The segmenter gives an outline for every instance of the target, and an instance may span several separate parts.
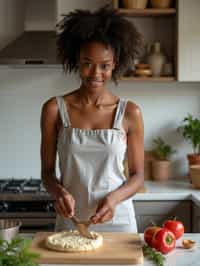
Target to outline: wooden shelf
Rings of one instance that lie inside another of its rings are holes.
[[[142,17],[155,16],[169,16],[174,15],[176,14],[176,10],[175,8],[163,9],[148,8],[142,9],[131,9],[119,8],[117,9],[120,14],[127,16],[138,16]]]
[[[174,77],[121,77],[120,80],[125,81],[130,81],[145,82],[175,82],[176,80],[176,78]]]

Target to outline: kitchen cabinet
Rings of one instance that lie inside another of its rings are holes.
[[[178,9],[179,9],[178,30],[178,81],[200,81],[200,36],[199,31],[200,17],[199,13],[200,9],[200,0],[190,0],[192,1],[184,0],[179,0],[179,4]]]
[[[194,203],[193,202],[192,215],[192,232],[196,233],[200,233],[200,206],[199,206]]]
[[[191,202],[189,201],[178,201],[172,200],[174,201],[134,201],[134,205],[136,216],[137,223],[138,227],[138,232],[143,233],[146,227],[150,225],[151,221],[155,223],[156,225],[161,226],[164,221],[165,220],[171,218],[176,217],[182,221],[185,227],[185,232],[191,232]]]
[[[122,80],[127,81],[141,81],[146,82],[150,81],[159,82],[171,82],[177,80],[177,62],[176,58],[177,50],[177,26],[177,1],[173,1],[174,5],[170,8],[164,9],[154,9],[148,4],[146,9],[127,9],[123,7],[122,1],[113,1],[113,5],[118,11],[121,14],[126,18],[135,24],[136,27],[141,34],[143,39],[143,46],[137,59],[138,59],[140,63],[146,63],[146,59],[149,52],[149,48],[151,47],[153,43],[157,42],[161,42],[161,51],[166,57],[166,63],[170,63],[172,67],[172,74],[168,75],[162,73],[160,77],[140,77],[134,76],[134,73],[130,74],[127,76],[121,78]],[[131,73],[131,68],[129,72]]]

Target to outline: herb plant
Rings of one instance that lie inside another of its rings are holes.
[[[182,133],[183,137],[187,140],[189,140],[192,144],[194,154],[200,154],[200,120],[196,118],[195,118],[190,114],[189,114],[183,119],[182,123],[183,123],[178,129],[178,131]]]
[[[14,239],[9,243],[8,241],[0,239],[0,266],[39,266],[38,262],[37,264],[36,262],[39,257],[39,255],[35,253],[30,252],[29,249],[31,243],[31,239],[26,239],[19,237],[18,237]]]
[[[143,252],[145,257],[146,257],[150,260],[152,260],[156,266],[164,266],[165,257],[159,252],[147,245],[144,245],[143,248]]]
[[[176,151],[173,149],[172,148],[169,144],[165,143],[165,141],[160,137],[159,137],[153,140],[153,141],[155,148],[154,146],[153,152],[156,158],[156,159],[161,160],[168,160],[172,154],[174,154]]]

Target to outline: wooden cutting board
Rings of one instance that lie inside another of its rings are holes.
[[[46,237],[53,233],[45,232],[40,232],[35,235],[32,244],[31,251],[39,253],[41,256],[38,262],[46,264],[139,264],[143,263],[143,259],[142,244],[139,235],[137,234],[117,232],[106,232],[102,233],[104,241],[104,245],[97,250],[88,252],[84,252],[70,253],[53,251],[46,248],[44,242]]]

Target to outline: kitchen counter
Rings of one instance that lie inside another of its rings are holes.
[[[170,252],[169,254],[165,255],[166,259],[164,266],[200,266],[200,234],[185,234],[184,237],[177,241],[176,245],[176,249]],[[183,249],[181,247],[181,242],[183,238],[186,239],[191,239],[197,242],[196,248],[195,248],[191,250]],[[145,258],[144,263],[139,265],[149,266],[154,265],[149,261]],[[58,264],[41,264],[41,266],[48,266],[46,265],[54,266],[58,266]],[[143,238],[143,234],[140,234],[141,238],[142,240]],[[79,266],[84,266],[83,264],[79,264]],[[23,236],[27,236],[27,235],[24,234]],[[71,265],[67,264],[65,264],[69,266]],[[29,238],[31,236],[29,235],[28,235]],[[62,266],[64,266],[63,263]],[[106,266],[106,265],[107,264],[103,265]],[[73,265],[72,265],[70,266],[75,266]]]
[[[134,201],[141,200],[192,200],[196,202],[200,207],[200,190],[194,189],[190,183],[188,178],[173,179],[163,182],[154,181],[146,180],[144,185],[146,189],[146,193],[137,193],[133,198]],[[47,193],[41,192],[36,193],[38,194],[32,193],[0,193],[0,200],[5,201],[13,200],[18,201],[45,201],[52,200],[51,196]]]
[[[164,200],[191,200],[195,202],[199,207],[200,205],[200,190],[196,189],[193,188],[189,181],[189,179],[181,178],[179,179],[170,180],[163,182],[162,182],[146,180],[144,186],[145,184],[146,192],[144,193],[137,193],[133,198],[134,201],[140,200],[144,201],[157,200],[161,201]]]

